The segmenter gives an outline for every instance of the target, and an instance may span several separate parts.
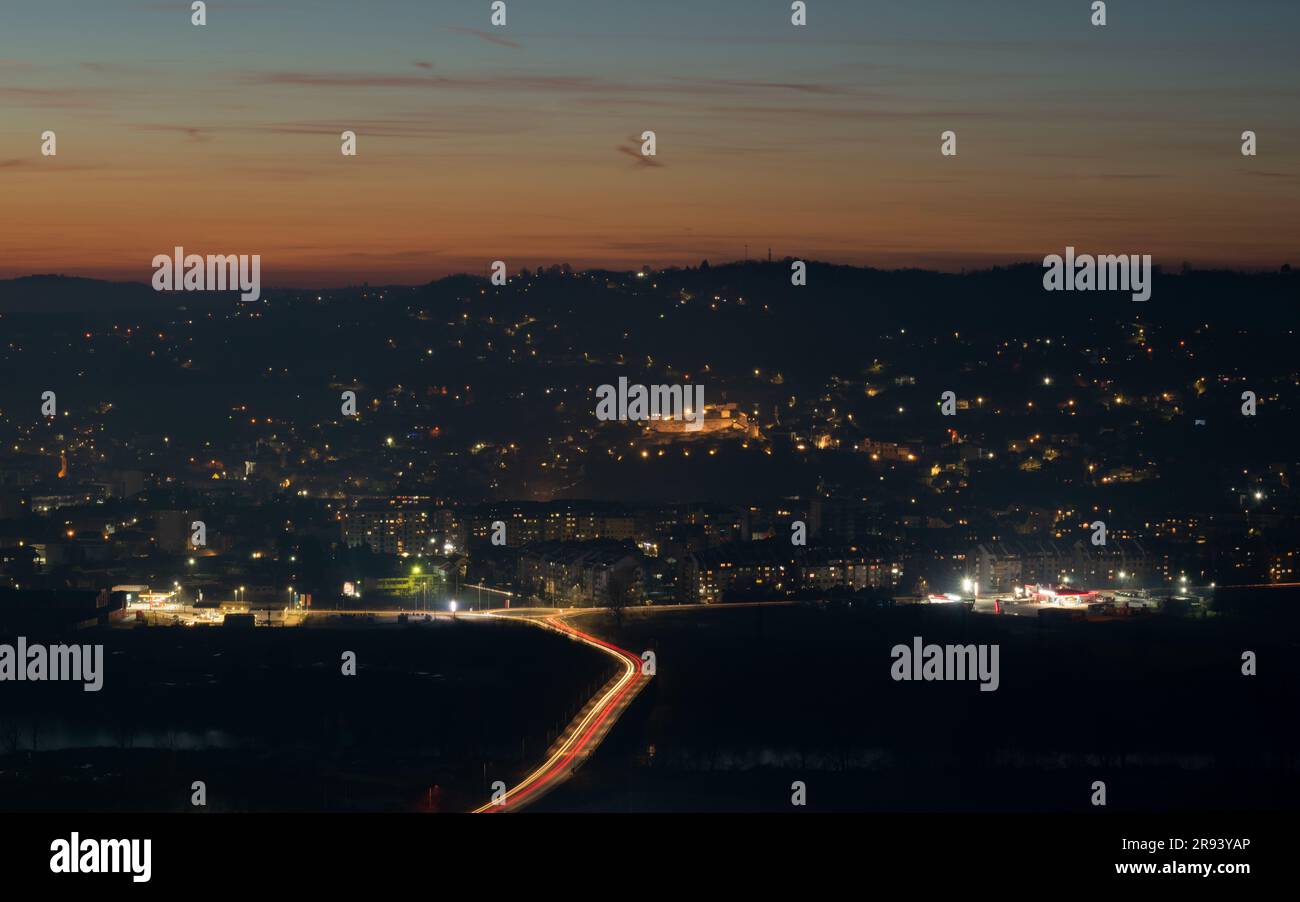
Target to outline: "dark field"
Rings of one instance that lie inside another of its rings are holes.
[[[656,649],[659,672],[582,773],[538,804],[539,810],[791,811],[791,781],[807,783],[807,810],[920,811],[1089,811],[1093,780],[1106,782],[1108,810],[1147,811],[1288,810],[1300,802],[1300,667],[1294,631],[1266,621],[1152,619],[1042,626],[1032,618],[976,616],[957,609],[923,607],[869,610],[802,608],[723,609],[627,616],[621,628],[608,619],[589,621],[596,631],[634,650]],[[976,682],[893,682],[890,648],[919,634],[928,643],[999,643],[1001,688],[981,693]],[[1258,654],[1259,676],[1241,675],[1242,651]]]
[[[1300,672],[1294,631],[1273,620],[1163,618],[1043,626],[1034,618],[976,616],[958,608],[912,607],[885,609],[807,606],[627,612],[619,625],[604,611],[578,623],[634,651],[656,650],[658,672],[586,767],[531,809],[546,811],[788,811],[793,780],[806,782],[808,810],[915,811],[1089,811],[1093,780],[1106,782],[1108,810],[1189,812],[1286,810],[1300,802]],[[537,764],[556,731],[612,672],[603,654],[524,623],[443,621],[433,623],[248,630],[163,628],[81,631],[64,640],[106,645],[104,690],[86,694],[78,684],[8,683],[0,723],[0,807],[9,810],[189,811],[192,781],[207,783],[208,811],[459,811],[486,801],[492,780],[512,781]],[[980,693],[977,682],[894,682],[889,649],[918,635],[927,643],[996,643],[1000,650],[998,691]],[[1240,674],[1243,650],[1258,654],[1258,677]],[[359,675],[341,676],[340,655],[357,652]]]
[[[6,683],[0,719],[0,809],[189,811],[192,781],[206,782],[209,811],[272,810],[461,810],[486,802],[493,779],[509,783],[528,765],[535,765],[556,731],[611,672],[606,657],[585,646],[526,625],[461,621],[417,625],[283,629],[162,628],[89,630],[68,634],[63,641],[105,645],[105,685],[99,693],[83,692],[80,683]],[[357,676],[341,675],[341,654],[347,649],[357,654]],[[57,640],[28,635],[29,642]]]

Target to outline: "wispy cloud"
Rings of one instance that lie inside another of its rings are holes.
[[[1152,173],[1099,173],[1094,175],[1082,176],[1082,178],[1104,180],[1155,180],[1169,178],[1166,174]]]
[[[243,81],[254,84],[336,88],[410,88],[478,91],[499,89],[504,90],[559,92],[605,92],[630,90],[632,86],[591,76],[514,74],[499,74],[480,77],[424,76],[374,73],[275,71],[246,76]]]
[[[277,135],[329,135],[337,138],[343,130],[352,130],[362,137],[413,138],[448,137],[515,134],[533,127],[526,117],[498,115],[490,108],[457,111],[454,115],[434,115],[427,109],[398,109],[371,116],[340,116],[336,118],[262,122],[256,121],[231,122],[220,127],[220,132]]]
[[[241,78],[248,84],[336,88],[343,87],[384,89],[403,88],[480,91],[499,90],[609,94],[716,96],[803,94],[868,96],[829,82],[784,82],[757,80],[672,77],[666,80],[638,82],[587,75],[523,73],[501,73],[479,76],[423,76],[389,73],[306,71],[286,71],[258,72]]]
[[[139,66],[128,64],[96,62],[81,62],[80,68],[97,74],[116,75],[129,75],[140,76],[152,74],[152,70]]]
[[[23,158],[9,158],[0,160],[0,170],[21,170],[25,173],[35,174],[46,173],[64,173],[97,170],[104,168],[100,166],[84,164],[72,164],[60,161],[56,158]]]
[[[210,133],[212,129],[208,127],[196,126],[154,124],[133,124],[128,127],[136,130],[147,131],[177,133],[182,134],[199,143],[207,143],[211,137]]]
[[[505,38],[491,32],[473,28],[461,27],[450,27],[446,30],[461,34],[469,35],[499,46],[515,49],[522,49],[522,45],[514,41]]]
[[[1284,172],[1260,170],[1246,170],[1244,174],[1251,177],[1294,180],[1300,177],[1296,172]]]
[[[704,88],[725,92],[740,91],[778,91],[817,94],[838,94],[851,93],[842,85],[812,82],[779,82],[738,79],[697,79],[676,76],[672,81],[686,85],[692,91]]]
[[[653,168],[661,168],[665,165],[654,157],[641,154],[639,143],[640,139],[633,137],[626,140],[631,143],[616,146],[615,150],[632,158],[642,167]]]
[[[0,86],[0,100],[5,100],[42,107],[79,107],[100,106],[112,92],[97,89],[77,88],[43,88],[8,86]]]

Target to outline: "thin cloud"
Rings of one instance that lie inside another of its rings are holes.
[[[615,147],[616,151],[631,157],[642,167],[653,168],[661,168],[665,165],[658,161],[656,157],[644,155],[640,151],[636,138],[629,139],[633,146],[623,145]]]
[[[1167,175],[1155,173],[1100,173],[1094,175],[1084,177],[1090,179],[1113,180],[1155,180],[1167,178]]]
[[[0,170],[7,169],[22,169],[26,172],[37,174],[47,172],[65,174],[71,172],[98,170],[104,168],[98,165],[74,164],[58,162],[56,158],[45,160],[38,164],[35,159],[25,158],[9,158],[0,161]]]
[[[410,88],[478,91],[499,89],[503,90],[555,92],[607,95],[703,95],[726,96],[764,95],[787,93],[833,95],[850,93],[840,85],[818,82],[776,82],[749,80],[728,80],[675,77],[659,82],[631,82],[584,75],[550,75],[523,73],[485,75],[480,77],[420,76],[389,73],[306,71],[283,70],[257,73],[243,77],[242,81],[249,84],[336,88]],[[855,92],[855,96],[868,99],[874,95]]]
[[[427,110],[403,110],[376,117],[321,120],[302,120],[267,123],[253,122],[223,126],[221,131],[268,134],[307,135],[332,135],[337,137],[345,128],[365,137],[417,138],[516,134],[531,127],[516,117],[498,117],[487,112],[445,117],[431,116]]]
[[[0,86],[0,98],[20,102],[26,102],[44,107],[72,107],[103,106],[104,98],[111,92],[79,88],[43,88],[9,87]]]
[[[133,124],[128,127],[136,130],[179,133],[188,137],[193,141],[200,143],[207,143],[210,139],[210,128],[193,126],[149,124]]]
[[[843,86],[820,83],[774,82],[733,79],[693,79],[682,77],[675,77],[672,81],[687,84],[692,91],[704,87],[728,90],[733,89],[742,91],[757,90],[771,90],[818,94],[836,94],[847,93]]]
[[[461,78],[445,76],[425,77],[402,75],[322,72],[279,71],[256,74],[243,79],[246,83],[314,87],[399,88],[424,88],[478,90],[505,89],[537,91],[604,91],[627,90],[626,86],[587,76],[557,76],[501,75],[478,78]]]
[[[447,30],[457,33],[473,36],[490,43],[513,49],[522,49],[523,45],[490,32],[474,28],[460,27],[449,27]]]
[[[95,62],[83,62],[79,64],[82,69],[99,74],[110,74],[142,76],[152,74],[152,70],[138,66],[126,64]]]

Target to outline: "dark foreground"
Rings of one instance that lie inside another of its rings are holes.
[[[1093,811],[1094,780],[1106,784],[1106,810],[1149,812],[1286,811],[1300,803],[1300,737],[1294,712],[1300,708],[1300,662],[1293,633],[1274,623],[1224,618],[1040,625],[1034,618],[969,615],[959,608],[835,609],[799,607],[627,615],[622,625],[597,620],[596,629],[631,650],[655,649],[659,673],[583,772],[537,807],[549,811],[792,811],[793,782],[806,784],[806,811]],[[896,682],[890,678],[890,647],[919,635],[928,643],[997,643],[1000,648],[1000,688],[982,693],[974,682]],[[1242,676],[1240,655],[1247,649],[1258,654],[1259,676]]]
[[[237,630],[175,627],[78,631],[63,637],[66,642],[105,644],[105,677],[102,691],[90,693],[71,683],[7,683],[0,718],[0,810],[137,811],[192,811],[193,782],[205,783],[208,811],[460,811],[484,803],[496,778],[508,782],[533,763],[566,719],[610,673],[601,654],[523,623],[444,621],[415,625]],[[343,652],[356,653],[356,676],[342,675]]]

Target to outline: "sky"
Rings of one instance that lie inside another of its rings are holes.
[[[877,266],[959,269],[1042,258],[1072,245],[1084,252],[1151,253],[1157,263],[1268,269],[1300,260],[1300,4],[1290,0],[1111,0],[1105,28],[1091,26],[1089,0],[808,0],[808,25],[794,28],[786,0],[507,0],[507,27],[490,26],[489,0],[209,0],[206,27],[192,26],[189,0],[45,0],[0,4],[0,277],[49,272],[148,282],[152,258],[179,245],[191,253],[260,254],[265,285],[418,284],[452,272],[487,273],[493,259],[510,266],[655,267],[773,255]],[[1258,156],[1241,156],[1241,132],[1258,133]],[[657,156],[640,156],[640,134],[656,132]],[[57,134],[57,157],[41,156],[41,132]],[[344,129],[358,134],[355,158],[339,152]],[[946,129],[957,134],[957,156],[939,153]]]

